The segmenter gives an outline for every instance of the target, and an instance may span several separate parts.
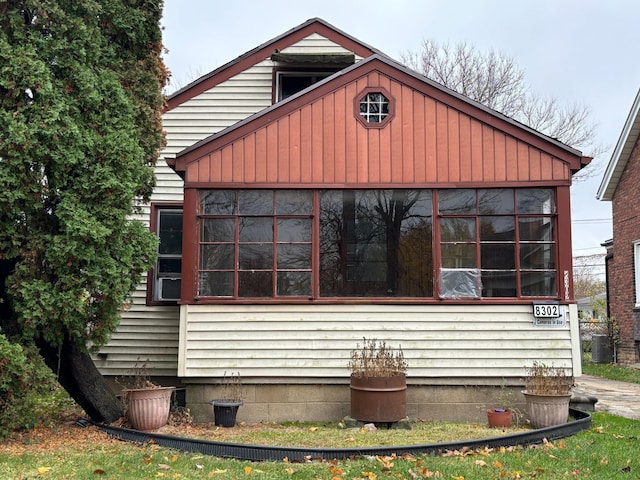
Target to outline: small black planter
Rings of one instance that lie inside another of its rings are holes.
[[[216,426],[229,427],[235,426],[238,408],[244,403],[240,401],[218,400],[213,400],[209,402],[212,405],[214,418],[214,423]]]

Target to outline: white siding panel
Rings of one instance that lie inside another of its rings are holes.
[[[319,34],[313,33],[296,44],[282,50],[283,53],[305,53],[309,54],[320,53],[353,53]]]
[[[350,352],[363,338],[384,340],[392,347],[401,345],[409,366],[408,376],[412,378],[518,377],[524,374],[523,367],[536,360],[571,367],[572,336],[569,326],[558,328],[542,328],[533,326],[532,306],[402,306],[398,305],[228,306],[186,305],[182,307],[180,374],[191,377],[218,377],[230,369],[239,370],[244,377],[343,377],[348,374],[347,367]]]

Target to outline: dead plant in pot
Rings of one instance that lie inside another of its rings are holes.
[[[364,337],[362,345],[358,344],[351,352],[349,364],[351,396],[351,417],[356,420],[367,422],[396,422],[406,417],[406,376],[407,366],[401,346],[396,349],[387,346],[386,342],[375,339],[368,340]]]
[[[573,376],[563,367],[551,366],[539,361],[534,361],[531,367],[526,367],[526,375],[524,379],[525,389],[522,393],[524,395],[531,424],[534,428],[542,428],[561,424],[567,422],[569,411],[569,402],[571,398],[571,391],[574,381]]]
[[[225,370],[222,381],[222,392],[220,398],[209,401],[212,406],[214,417],[214,422],[216,426],[231,427],[235,426],[236,422],[237,411],[243,403],[244,395],[241,376],[239,372],[228,374]]]
[[[133,429],[145,431],[155,430],[165,425],[169,416],[172,395],[176,387],[163,387],[151,381],[146,361],[142,365],[136,364],[132,373],[123,376],[116,381],[122,386],[122,398],[125,405],[125,417]]]

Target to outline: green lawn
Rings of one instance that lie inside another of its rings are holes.
[[[595,364],[585,359],[583,366],[583,373],[586,374],[622,381],[640,384],[640,369],[632,368],[615,364]]]
[[[46,478],[51,479],[147,479],[156,478],[179,479],[325,479],[329,480],[356,479],[405,479],[436,478],[465,480],[474,479],[515,479],[524,478],[547,479],[569,478],[590,479],[623,479],[638,478],[640,471],[640,458],[637,454],[640,422],[597,412],[594,416],[593,428],[562,440],[534,446],[467,452],[453,452],[440,456],[423,456],[363,458],[346,461],[293,464],[285,461],[253,463],[180,452],[149,445],[142,446],[108,439],[100,432],[94,432],[88,440],[82,440],[83,429],[71,430],[69,441],[52,445],[48,444],[50,436],[34,440],[32,445],[21,449],[0,446],[0,479]]]
[[[292,479],[363,480],[440,478],[459,480],[482,479],[553,479],[566,478],[589,479],[625,479],[640,478],[640,457],[638,453],[640,422],[602,413],[594,413],[593,428],[565,439],[533,446],[502,449],[453,452],[438,456],[415,456],[364,458],[331,462],[290,463],[286,461],[253,463],[219,458],[170,450],[152,444],[138,445],[110,439],[101,431],[61,425],[50,431],[43,428],[27,432],[19,441],[0,441],[0,479],[118,479],[122,478],[133,479]],[[640,383],[640,371],[626,367],[585,362],[584,373],[625,381]],[[443,435],[441,424],[433,424],[434,430],[440,429],[437,435]],[[309,436],[315,435],[314,428],[309,428]],[[451,429],[450,435],[461,434]],[[387,445],[396,440],[389,437]],[[353,436],[361,434],[355,430]]]

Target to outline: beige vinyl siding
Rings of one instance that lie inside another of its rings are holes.
[[[151,202],[181,203],[183,198],[183,181],[166,163],[165,159],[172,156],[195,143],[271,105],[272,95],[273,62],[267,58],[215,87],[187,101],[163,115],[163,126],[166,133],[167,145],[155,166],[156,184]],[[178,367],[179,317],[179,306],[146,306],[146,280],[146,276],[132,296],[131,305],[121,315],[121,323],[109,342],[93,360],[103,374],[117,376],[130,373],[136,365],[145,363],[153,375],[176,376]],[[343,48],[316,33],[284,51],[291,52],[324,53],[348,52]],[[150,206],[146,204],[135,218],[149,225],[150,219]]]
[[[319,34],[315,33],[308,36],[296,44],[282,50],[283,53],[302,53],[311,54],[334,53],[353,53]],[[355,58],[360,59],[360,56]]]
[[[173,155],[201,140],[271,105],[272,93],[272,64],[271,60],[265,60],[209,90],[185,102],[163,115],[163,125],[167,134],[167,146],[162,155]]]
[[[182,305],[181,310],[182,321],[179,372],[184,377],[219,377],[229,370],[239,371],[243,377],[299,377],[334,378],[347,376],[349,353],[363,338],[384,340],[391,346],[401,345],[409,366],[408,377],[429,382],[454,383],[460,379],[520,377],[524,374],[523,367],[538,359],[558,366],[573,367],[576,374],[580,373],[579,365],[571,365],[572,353],[577,343],[577,310],[573,304],[567,307],[569,321],[566,327],[542,328],[533,326],[532,305],[419,306],[403,305],[308,305],[248,306]]]

